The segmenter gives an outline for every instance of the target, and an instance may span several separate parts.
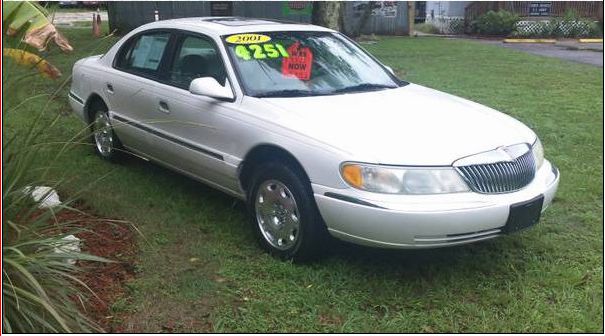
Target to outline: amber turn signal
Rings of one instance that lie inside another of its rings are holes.
[[[345,165],[342,169],[342,175],[345,181],[351,185],[357,188],[361,188],[363,184],[363,181],[361,167],[357,165]]]

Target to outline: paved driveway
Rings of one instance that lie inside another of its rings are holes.
[[[489,40],[477,39],[477,41],[494,45],[499,45],[503,47],[523,51],[528,53],[557,58],[603,67],[603,43],[579,43],[575,41],[559,41],[555,44],[549,43],[504,43],[499,40]]]
[[[89,11],[73,12],[63,12],[59,10],[54,13],[54,23],[59,26],[73,26],[74,22],[89,22],[92,26],[92,14],[97,12],[93,8]],[[106,22],[108,20],[107,11],[100,11],[101,20]]]

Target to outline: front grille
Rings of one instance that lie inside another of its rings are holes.
[[[511,161],[461,166],[456,167],[468,183],[471,189],[477,192],[484,193],[503,193],[516,191],[528,185],[533,179],[535,175],[535,163],[531,149],[524,154]]]

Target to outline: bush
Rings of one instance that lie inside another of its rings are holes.
[[[593,37],[602,36],[602,33],[597,23],[588,19],[574,19],[572,20],[564,18],[554,18],[549,21],[525,21],[519,22],[513,35],[520,37],[533,37],[556,38],[570,38]]]
[[[416,24],[414,25],[414,29],[421,32],[429,34],[440,34],[441,32],[439,28],[434,25],[430,23],[419,23],[421,24]]]
[[[463,19],[459,19],[457,20],[450,20],[449,29],[450,33],[455,34],[463,34],[464,32],[464,21]]]
[[[548,21],[521,21],[517,23],[517,27],[513,35],[520,37],[537,37],[560,38],[568,38],[597,37],[602,36],[602,31],[597,22],[590,19],[580,18],[573,10],[569,10],[560,18],[553,18]]]
[[[580,29],[578,29],[573,37],[602,37],[603,33],[598,23],[598,22],[588,19],[579,19],[576,23]]]
[[[514,32],[517,22],[521,21],[517,15],[504,10],[497,11],[499,12],[490,11],[482,15],[471,23],[472,31],[478,34],[492,36],[507,36]]]

